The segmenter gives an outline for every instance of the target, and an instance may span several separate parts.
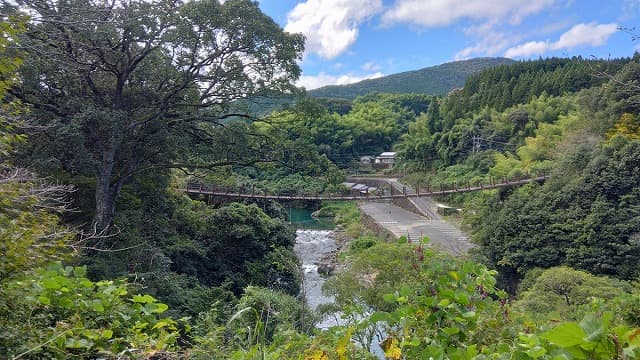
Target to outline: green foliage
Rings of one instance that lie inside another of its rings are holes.
[[[323,288],[323,292],[335,297],[335,301],[338,306],[355,305],[365,305],[365,310],[372,309],[376,310],[390,308],[383,298],[385,294],[391,293],[400,286],[407,284],[413,284],[417,279],[417,274],[412,270],[416,265],[413,253],[414,249],[412,245],[406,244],[397,244],[377,243],[372,246],[355,253],[353,258],[350,262],[348,272],[342,272],[327,280]],[[422,250],[422,244],[418,247]]]
[[[14,85],[18,78],[16,73],[23,61],[21,52],[10,51],[10,48],[15,45],[18,35],[25,31],[24,17],[11,16],[3,19],[0,23],[0,99],[2,99],[0,106],[0,160],[5,161],[4,158],[9,155],[14,145],[19,142],[25,140],[22,136],[11,132],[12,128],[15,124],[15,116],[23,111],[18,101],[6,102],[5,98],[7,94],[7,90]]]
[[[442,357],[447,358],[472,358],[478,355],[484,345],[492,344],[496,340],[491,338],[500,327],[505,320],[500,303],[492,299],[491,295],[505,296],[495,290],[495,273],[480,265],[469,263],[450,267],[436,261],[436,264],[422,265],[421,272],[428,282],[424,285],[412,289],[404,288],[386,299],[398,304],[398,308],[391,312],[373,314],[374,319],[386,321],[390,328],[389,336],[383,344],[386,353],[396,353],[408,358]]]
[[[306,151],[310,148],[341,168],[355,168],[359,166],[360,155],[376,155],[384,151],[388,151],[406,130],[408,123],[421,113],[425,112],[434,98],[430,96],[415,94],[372,94],[359,97],[353,102],[349,112],[342,115],[328,111],[319,103],[313,100],[300,101],[291,112],[279,115],[279,122],[286,125],[286,137],[295,143],[291,148],[299,152]],[[343,181],[333,168],[323,165],[322,156],[317,161],[308,164],[307,168],[301,168],[300,173],[308,174],[308,170],[319,170],[315,173],[324,174],[327,182],[335,187]]]
[[[193,202],[190,206],[178,209],[173,220],[177,224],[182,224],[192,227],[182,229],[175,239],[167,244],[166,253],[172,261],[171,270],[196,276],[203,284],[218,285],[230,280],[233,284],[232,289],[237,293],[245,286],[261,279],[266,283],[255,283],[259,285],[275,284],[277,277],[283,282],[277,286],[288,289],[293,294],[297,294],[297,275],[282,277],[283,273],[274,269],[273,278],[266,274],[257,273],[256,265],[252,266],[249,264],[266,260],[265,256],[283,246],[289,250],[278,250],[280,255],[269,256],[270,261],[277,262],[282,261],[283,271],[296,274],[291,255],[287,256],[286,251],[291,251],[295,234],[282,220],[270,218],[255,205],[245,205],[234,203],[216,210],[207,208],[201,203]],[[253,279],[249,276],[251,268],[255,274],[260,274],[260,279]]]
[[[636,285],[635,290],[630,294],[624,294],[615,299],[615,304],[616,314],[621,315],[624,320],[631,325],[636,327],[640,327],[640,290],[639,292]]]
[[[329,203],[337,208],[336,221],[337,223],[345,225],[360,220],[361,213],[356,203],[354,202],[343,202],[339,203]]]
[[[194,328],[196,346],[191,350],[195,359],[205,359],[222,357],[236,359],[253,359],[260,358],[277,359],[290,348],[297,345],[290,343],[289,336],[296,337],[296,341],[301,342],[305,340],[301,334],[310,332],[315,320],[311,313],[304,303],[291,296],[279,292],[264,288],[249,286],[239,301],[234,312],[228,319],[225,325],[221,325],[218,313],[213,309],[208,313],[203,313]]]
[[[377,244],[377,240],[375,237],[371,236],[363,236],[365,237],[360,237],[354,240],[349,243],[349,249],[352,253],[356,253],[369,248]]]
[[[139,291],[143,291],[169,305],[166,315],[174,318],[187,317],[196,318],[199,314],[210,310],[213,302],[219,302],[228,306],[223,310],[230,311],[237,301],[236,296],[229,290],[224,285],[216,287],[211,287],[203,285],[196,277],[167,271],[157,271],[140,274],[137,274],[137,279],[133,277],[132,281],[137,281],[133,284],[139,286],[134,288]]]
[[[586,305],[597,299],[608,300],[621,296],[625,291],[624,283],[604,277],[596,277],[585,272],[565,267],[555,267],[543,271],[537,278],[530,288],[519,295],[519,300],[514,304],[515,309],[532,317],[540,316],[545,317],[552,313],[557,314],[563,319],[570,320],[575,316],[580,306]],[[628,284],[625,290],[629,290]]]
[[[583,142],[593,135],[602,136],[611,123],[611,100],[615,97],[600,86],[605,80],[588,75],[595,66],[604,71],[616,72],[631,65],[629,58],[606,61],[584,61],[580,59],[562,59],[552,58],[490,68],[469,78],[463,89],[452,92],[440,101],[432,101],[427,113],[408,125],[408,132],[402,135],[402,140],[394,146],[404,160],[422,169],[439,168],[464,163],[485,153],[518,154],[521,164],[508,164],[520,167],[523,172],[549,169],[551,160],[558,154],[553,149],[571,134],[581,132]],[[494,172],[507,174],[511,171],[501,169]],[[626,79],[633,82],[633,76],[628,73]],[[479,171],[486,172],[483,168],[475,167]]]
[[[54,165],[61,171],[95,178],[95,225],[100,231],[110,227],[115,205],[123,185],[134,176],[151,169],[174,167],[211,167],[258,161],[255,157],[225,157],[226,153],[217,153],[219,161],[204,163],[191,157],[191,147],[203,143],[210,145],[215,138],[202,128],[216,127],[227,118],[230,105],[235,100],[278,94],[297,92],[292,82],[299,77],[300,71],[296,61],[303,51],[303,37],[299,34],[289,34],[261,11],[256,2],[246,0],[218,1],[133,1],[109,4],[94,0],[75,3],[62,2],[52,7],[47,0],[24,1],[13,10],[34,16],[20,40],[27,54],[21,71],[22,81],[13,93],[26,104],[34,105],[30,119],[44,130],[34,134],[26,161],[50,171]],[[60,71],[60,64],[65,64],[65,71]]]
[[[623,67],[631,59],[595,60],[587,60],[579,58],[550,58],[537,60],[521,62],[509,65],[503,65],[487,69],[475,75],[469,77],[462,91],[462,97],[450,98],[451,103],[446,106],[452,108],[461,107],[463,112],[478,110],[488,107],[501,111],[517,104],[527,103],[535,97],[545,94],[552,96],[560,96],[604,83],[605,79],[592,76],[593,69],[597,67],[600,71],[613,73]]]
[[[22,61],[21,52],[12,50],[20,34],[25,31],[25,18],[16,16],[3,17],[0,23],[0,98],[2,102],[0,106],[0,284],[7,279],[44,265],[51,261],[64,259],[75,253],[70,246],[73,235],[66,226],[60,224],[58,214],[66,209],[65,197],[72,188],[47,184],[29,171],[13,166],[9,157],[17,145],[26,139],[23,135],[14,133],[14,127],[19,121],[24,109],[19,101],[7,101],[7,90],[18,81],[17,73]]]
[[[62,211],[61,203],[65,194],[65,188],[59,188],[47,185],[37,181],[27,182],[20,178],[0,182],[0,281],[44,265],[51,261],[69,258],[74,252],[70,245],[74,236],[65,226],[60,224],[57,214],[49,209],[56,208]],[[18,176],[26,176],[30,178],[31,174],[14,170]]]
[[[238,329],[244,329],[246,324],[255,324],[256,320],[264,324],[263,332],[260,336],[264,337],[266,341],[271,341],[276,329],[294,329],[304,332],[310,332],[314,323],[314,319],[303,301],[298,300],[292,296],[276,291],[264,288],[254,287],[250,286],[245,289],[245,293],[241,297],[237,306],[237,310],[241,311],[246,308],[252,308],[258,315],[258,319],[251,319],[245,316],[229,319],[229,325]]]
[[[339,227],[343,228],[348,236],[352,238],[357,238],[361,236],[367,235],[369,231],[362,222],[362,213],[355,202],[343,202],[337,210],[335,217],[335,222]]]
[[[635,358],[640,355],[640,330],[632,327],[608,309],[615,309],[616,314],[629,314],[637,303],[637,295],[622,294],[622,290],[631,288],[620,282],[561,267],[544,271],[514,307],[509,305],[505,293],[496,288],[496,273],[479,264],[449,258],[422,246],[412,247],[405,244],[379,244],[357,254],[352,260],[349,273],[341,273],[327,282],[324,290],[335,296],[345,324],[315,337],[308,357],[314,359],[341,358],[339,354],[351,351],[341,345],[341,337],[346,336],[359,345],[360,349],[368,349],[373,342],[375,333],[385,333],[385,338],[380,344],[387,359],[441,358],[446,359],[592,359]],[[582,319],[578,322],[559,322],[558,316],[541,317],[538,326],[525,318],[554,311],[571,311],[562,315]],[[558,306],[551,308],[527,308],[527,302],[538,296],[540,305],[547,301]],[[366,358],[366,354],[354,352],[350,358]]]
[[[139,178],[123,193],[119,211],[114,219],[122,231],[110,241],[117,251],[92,252],[82,259],[93,279],[105,279],[128,277],[141,284],[145,292],[150,293],[169,305],[174,316],[195,316],[200,312],[208,310],[210,304],[219,301],[233,304],[236,296],[240,296],[247,285],[267,286],[296,296],[299,291],[299,273],[296,259],[292,251],[295,235],[294,230],[281,218],[272,218],[256,205],[230,204],[217,208],[166,189],[168,185],[165,178]],[[272,214],[283,213],[271,204],[264,204],[264,208]]]
[[[357,97],[377,92],[384,93],[398,93],[402,94],[413,93],[435,95],[445,95],[453,89],[462,87],[468,77],[485,69],[505,64],[507,66],[514,63],[512,59],[500,58],[479,58],[466,60],[451,62],[414,71],[411,71],[363,81],[353,84],[338,86],[328,86],[308,91],[309,96],[323,98],[353,99]]]
[[[510,358],[521,359],[624,359],[634,359],[640,356],[640,339],[638,335],[640,329],[633,329],[623,325],[615,326],[612,322],[613,313],[606,312],[601,315],[588,314],[579,322],[569,322],[563,323],[547,331],[535,334],[519,334],[517,349],[509,349]]]
[[[620,116],[620,118],[614,125],[607,133],[608,137],[612,137],[618,135],[630,139],[640,139],[640,121],[636,115],[625,113]]]
[[[574,154],[565,157],[577,162],[572,166],[579,169],[573,177],[567,179],[564,168],[558,168],[557,174],[543,186],[529,186],[516,191],[505,199],[501,199],[505,194],[498,193],[493,198],[485,199],[480,211],[470,220],[476,232],[475,238],[488,263],[500,270],[505,285],[510,289],[527,270],[537,267],[545,268],[565,264],[597,274],[614,276],[625,279],[632,279],[638,276],[638,269],[633,259],[639,254],[640,248],[636,238],[640,230],[638,197],[640,182],[637,173],[640,143],[619,138],[591,154],[580,147],[574,150]]]
[[[252,261],[247,264],[247,272],[249,281],[252,285],[261,286],[288,294],[294,296],[300,294],[301,275],[298,269],[300,265],[297,257],[290,249],[280,246],[272,249],[263,257]]]
[[[0,336],[0,351],[9,357],[34,358],[55,358],[59,359],[127,356],[143,357],[154,352],[174,349],[179,334],[177,321],[161,316],[169,307],[148,295],[134,295],[130,293],[127,284],[122,281],[105,281],[93,282],[85,277],[85,267],[63,267],[59,263],[35,271],[34,275],[4,283],[0,290],[0,322],[4,330]]]

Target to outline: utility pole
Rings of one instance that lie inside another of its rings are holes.
[[[479,152],[480,146],[480,141],[483,140],[479,137],[475,135],[474,135],[472,139],[473,141],[473,146],[472,155],[475,159],[476,154]]]

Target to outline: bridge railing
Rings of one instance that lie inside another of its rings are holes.
[[[416,187],[415,191],[415,195],[436,193],[445,193],[471,191],[486,189],[492,189],[512,185],[519,185],[533,181],[541,181],[546,180],[549,176],[546,172],[542,171],[534,173],[527,173],[510,177],[505,176],[501,177],[490,176],[485,178],[479,179],[468,180],[461,182],[454,181],[450,183],[427,184]]]
[[[188,182],[186,186],[186,192],[206,194],[216,194],[232,196],[236,195],[243,197],[268,198],[293,198],[316,199],[336,198],[337,199],[348,197],[360,196],[366,198],[368,194],[358,194],[354,192],[343,192],[321,193],[316,191],[312,192],[301,192],[291,191],[271,192],[251,186],[222,186],[197,182]]]
[[[449,184],[440,184],[436,185],[426,184],[410,191],[407,186],[401,185],[398,189],[397,185],[391,195],[385,195],[379,192],[373,193],[365,193],[353,191],[349,192],[317,193],[288,191],[277,193],[269,192],[262,189],[258,189],[254,186],[220,186],[196,182],[189,182],[186,187],[187,192],[195,193],[257,198],[296,199],[351,199],[355,198],[362,199],[369,199],[399,197],[406,197],[436,195],[448,194],[458,192],[474,191],[486,189],[493,189],[513,185],[519,185],[533,181],[542,181],[548,178],[547,174],[543,172],[535,174],[527,174],[510,178],[506,177],[498,178],[492,176],[488,178],[469,181],[462,183],[453,182]]]

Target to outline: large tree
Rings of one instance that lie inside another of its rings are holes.
[[[10,92],[32,108],[31,117],[41,133],[30,138],[40,140],[33,146],[46,145],[48,164],[54,163],[67,173],[95,177],[95,224],[98,231],[106,230],[111,222],[119,192],[124,182],[133,175],[149,169],[175,165],[177,143],[169,141],[176,132],[204,121],[218,122],[229,114],[229,107],[235,100],[295,91],[292,83],[301,73],[296,63],[303,49],[303,36],[286,33],[271,19],[260,11],[256,2],[245,0],[194,0],[18,0],[16,10],[29,14],[31,19],[20,45],[27,55],[22,74],[22,82]]]

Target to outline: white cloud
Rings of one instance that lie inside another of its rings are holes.
[[[468,0],[464,1],[454,0],[396,0],[395,4],[383,14],[383,23],[389,24],[400,23],[410,23],[426,27],[446,26],[464,18],[487,21],[496,21],[506,19],[514,24],[520,23],[525,16],[536,13],[553,4],[557,0],[494,0],[489,3],[485,0]]]
[[[358,36],[358,28],[361,23],[382,10],[382,0],[307,0],[306,2],[300,3],[288,14],[285,30],[292,33],[303,33],[306,37],[306,51],[315,53],[327,59],[334,58],[348,49],[356,40]]]
[[[514,57],[530,57],[533,55],[541,55],[548,51],[550,47],[550,43],[547,41],[532,41],[509,48],[505,53],[505,57],[513,58]]]
[[[596,46],[600,46],[605,44],[610,36],[618,31],[618,25],[614,23],[606,24],[598,24],[593,22],[588,24],[579,24],[574,26],[568,31],[561,35],[560,39],[551,47],[554,49],[571,49],[583,45]]]
[[[384,74],[380,72],[373,73],[360,76],[352,74],[334,75],[330,75],[322,72],[317,75],[313,76],[302,75],[296,84],[305,88],[308,90],[314,89],[328,85],[345,85],[358,82],[369,79],[381,78]]]
[[[568,50],[580,46],[600,46],[605,44],[611,35],[618,31],[618,25],[613,23],[609,24],[598,24],[594,22],[586,24],[577,24],[561,35],[558,41],[552,43],[549,41],[532,41],[512,47],[506,50],[505,57],[529,57],[533,55],[541,55],[551,50]]]
[[[511,42],[503,33],[496,30],[494,24],[490,23],[486,23],[479,26],[472,26],[466,29],[465,30],[465,35],[475,38],[476,40],[474,45],[465,48],[457,53],[454,57],[455,60],[463,60],[474,56],[480,54],[484,56],[493,56],[504,50]]]
[[[372,62],[367,62],[362,65],[361,69],[368,72],[375,71],[377,71],[375,72],[382,70],[382,66],[376,63]]]

